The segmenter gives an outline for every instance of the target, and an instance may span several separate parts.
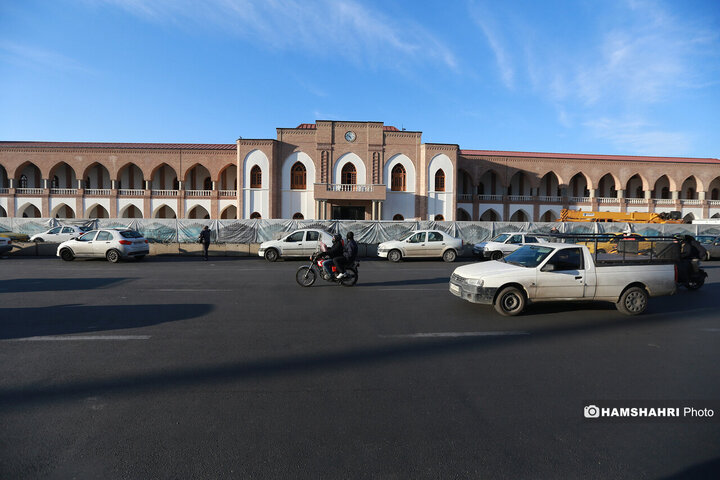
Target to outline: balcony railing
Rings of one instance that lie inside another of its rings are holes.
[[[647,204],[647,199],[641,198],[630,198],[626,199],[628,204]]]
[[[720,206],[720,200],[708,200],[707,202],[709,206]],[[1,190],[0,192],[1,194]]]
[[[571,196],[569,199],[571,203],[587,203],[591,202],[591,197],[587,197],[583,196],[584,197]]]
[[[50,194],[55,195],[73,195],[77,194],[77,189],[71,188],[51,188],[50,190]]]
[[[520,201],[524,202],[531,201],[533,200],[533,196],[529,195],[508,195],[508,200],[511,201]]]
[[[614,204],[619,202],[619,199],[616,197],[598,197],[597,200],[599,204]]]
[[[374,185],[370,184],[327,184],[327,191],[340,192],[372,192]]]
[[[675,201],[674,199],[655,199],[655,203],[659,205],[674,205]]]
[[[174,197],[178,196],[178,190],[152,190],[151,192],[153,196],[166,197]]]
[[[212,194],[212,190],[186,190],[184,194],[188,197],[210,197]]]
[[[144,194],[144,190],[142,189],[119,189],[118,191],[118,195],[121,196],[143,196]]]
[[[557,203],[562,202],[562,197],[556,196],[538,196],[538,201],[548,203]]]
[[[219,192],[219,196],[222,197],[237,197],[237,190],[220,190]]]
[[[701,200],[695,199],[681,199],[681,203],[684,205],[699,205],[701,204]]]
[[[109,196],[111,193],[111,189],[85,189],[85,191],[84,191],[86,195],[105,196]]]
[[[17,194],[32,195],[41,195],[44,193],[44,189],[40,188],[19,188],[15,190]]]
[[[500,195],[488,195],[482,194],[484,195],[478,195],[479,202],[480,201],[502,201],[504,196]]]
[[[0,188],[0,194],[8,194],[9,192],[9,188]]]
[[[473,195],[471,194],[459,194],[457,200],[462,203],[472,203],[473,201]]]

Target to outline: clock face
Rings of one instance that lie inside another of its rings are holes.
[[[346,141],[351,142],[355,141],[356,137],[356,136],[355,132],[351,131],[347,131],[345,134],[345,137]]]

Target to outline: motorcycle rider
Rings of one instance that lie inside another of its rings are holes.
[[[328,249],[326,253],[328,259],[323,262],[323,267],[328,275],[332,277],[332,267],[334,264],[334,260],[339,257],[342,257],[343,251],[343,247],[342,236],[337,233],[332,236],[332,245]]]
[[[696,273],[699,269],[699,260],[706,257],[706,250],[692,235],[683,235],[680,245],[680,255],[682,268],[681,269],[681,280],[687,281],[693,273]]]
[[[345,270],[345,266],[353,263],[357,255],[358,249],[357,243],[354,240],[354,235],[352,231],[347,233],[347,234],[342,256],[341,257],[333,258],[334,263],[340,272],[337,277],[339,279],[343,278],[347,275]]]

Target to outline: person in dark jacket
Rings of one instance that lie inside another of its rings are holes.
[[[330,275],[332,275],[332,265],[338,266],[334,262],[335,258],[342,257],[343,251],[343,247],[342,236],[339,234],[334,234],[332,238],[332,245],[328,248],[327,252],[328,260],[323,261],[323,266],[326,272]]]
[[[208,259],[208,251],[210,243],[211,232],[206,224],[200,233],[198,240],[203,245],[204,259],[206,262]]]
[[[348,232],[343,251],[343,256],[333,260],[340,273],[338,274],[338,278],[344,278],[346,275],[345,266],[353,263],[357,257],[358,245],[354,240],[354,236],[353,232]]]

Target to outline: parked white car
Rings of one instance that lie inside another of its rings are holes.
[[[462,250],[463,242],[461,239],[453,237],[446,233],[436,230],[422,230],[414,232],[408,236],[400,240],[383,242],[378,245],[378,256],[393,262],[399,262],[402,258],[433,257],[441,258],[447,262],[453,262]]]
[[[7,253],[11,251],[13,247],[12,244],[12,240],[9,238],[0,236],[0,256],[4,256]]]
[[[503,315],[519,315],[528,302],[553,301],[605,301],[614,303],[620,312],[630,315],[638,315],[647,308],[649,297],[674,294],[676,289],[674,264],[663,260],[645,260],[637,262],[644,257],[638,255],[632,260],[624,260],[622,255],[604,255],[611,258],[597,264],[586,246],[560,243],[546,243],[523,246],[500,261],[481,262],[459,267],[452,274],[449,287],[451,293],[469,302],[494,305],[497,312]]]
[[[82,257],[94,257],[105,258],[112,263],[116,263],[122,258],[127,258],[131,257],[141,261],[149,252],[149,242],[138,232],[133,230],[120,228],[92,230],[76,238],[63,242],[58,246],[57,255],[67,262]]]
[[[484,258],[488,258],[493,260],[497,260],[526,244],[535,243],[546,243],[546,240],[532,233],[518,232],[512,232],[510,233],[503,233],[498,235],[491,240],[475,244],[473,248],[473,254]]]
[[[60,243],[78,237],[88,231],[90,230],[87,228],[69,225],[59,226],[50,229],[45,232],[36,234],[30,237],[30,241],[35,242],[45,242]]]
[[[292,232],[278,240],[271,240],[262,243],[259,248],[258,255],[273,263],[281,257],[308,257],[316,251],[321,241],[329,246],[332,242],[332,235],[324,230],[314,229],[303,229]]]

